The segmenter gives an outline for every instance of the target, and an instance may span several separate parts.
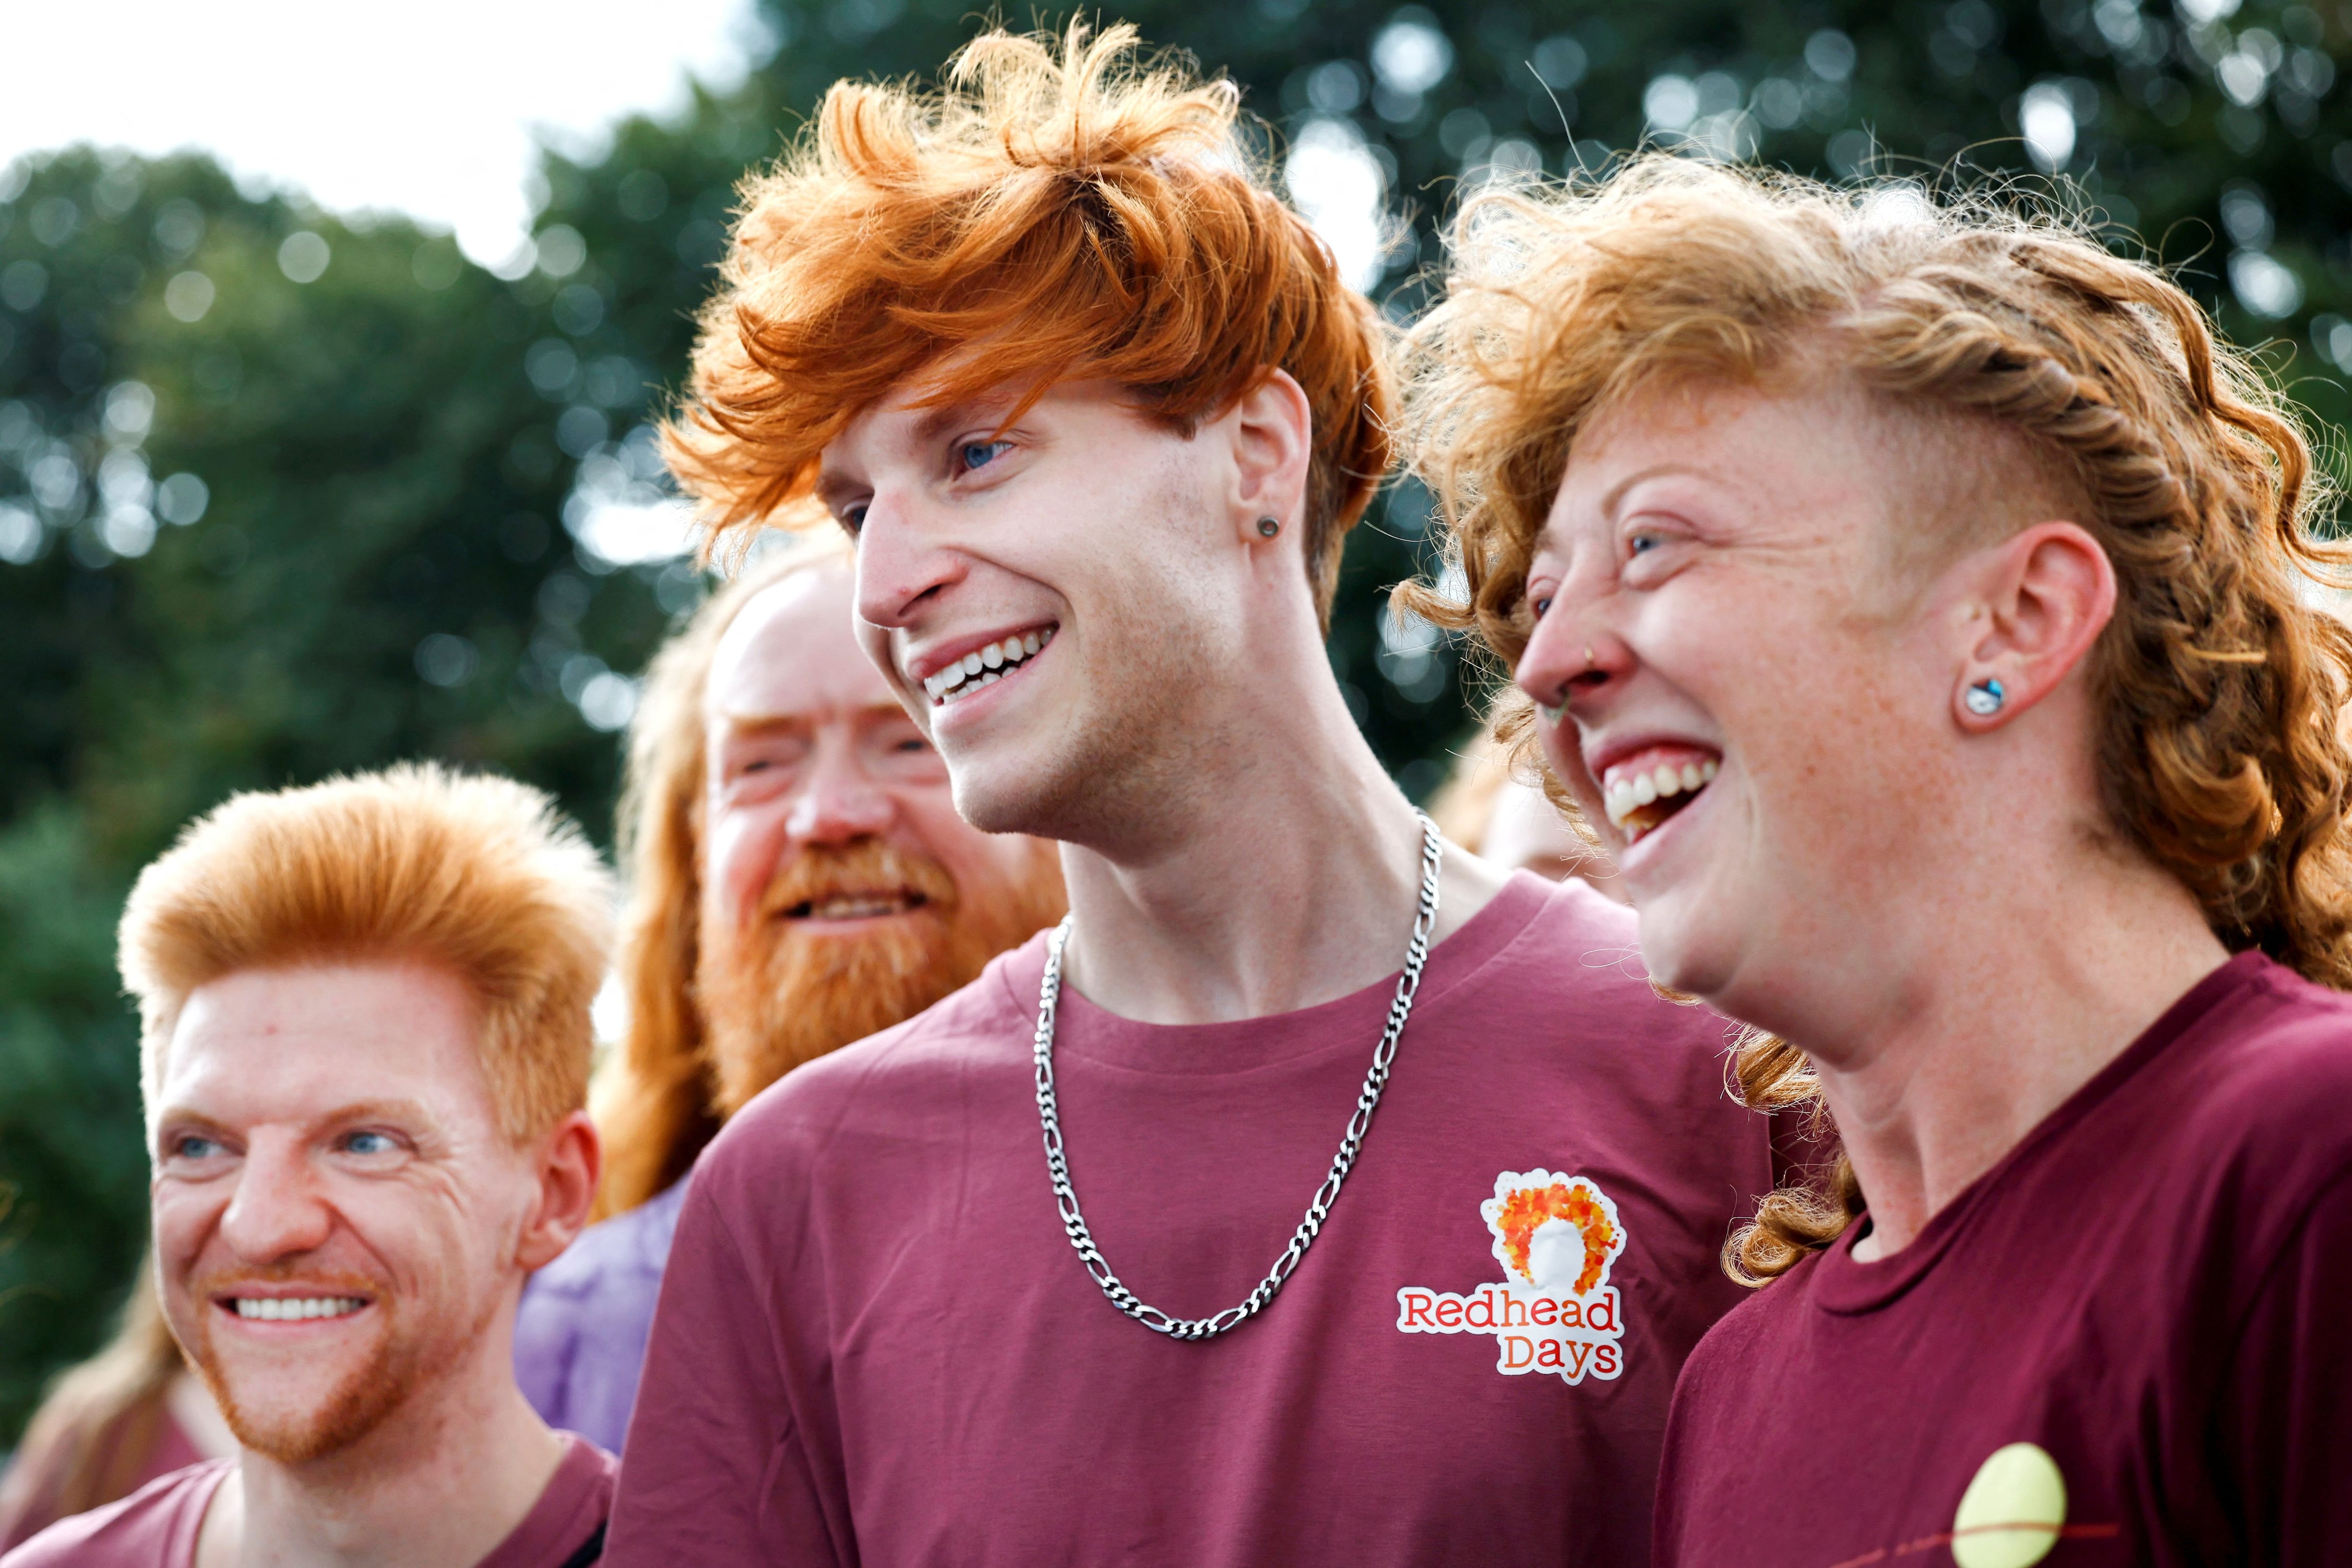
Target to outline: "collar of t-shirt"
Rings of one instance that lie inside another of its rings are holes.
[[[593,1444],[575,1434],[564,1433],[568,1448],[537,1503],[512,1532],[477,1564],[477,1568],[584,1568],[598,1558],[614,1492],[618,1461]]]
[[[1157,1025],[1123,1019],[1065,987],[1057,1010],[1056,1053],[1143,1073],[1205,1076],[1254,1071],[1323,1052],[1360,1051],[1368,1064],[1378,1043],[1402,966],[1411,912],[1399,910],[1394,970],[1375,984],[1326,1003],[1291,1012],[1211,1024]],[[1553,897],[1600,897],[1578,887],[1557,888],[1538,876],[1518,872],[1474,916],[1431,950],[1416,996],[1414,1016],[1423,1019],[1442,1007],[1446,993],[1467,979],[1526,931]],[[1003,1000],[1019,1013],[1034,1014],[1044,960],[1042,946],[995,969]]]
[[[1866,1217],[1858,1219],[1817,1260],[1810,1297],[1817,1307],[1839,1314],[1857,1314],[1878,1311],[1895,1302],[1927,1274],[1968,1226],[1970,1216],[2000,1190],[2011,1175],[2047,1145],[2077,1126],[2182,1036],[2256,980],[2271,962],[2257,949],[2239,954],[2191,988],[2127,1049],[2048,1115],[1999,1161],[1932,1217],[1915,1239],[1891,1258],[1865,1262],[1853,1258],[1853,1247],[1867,1231]]]

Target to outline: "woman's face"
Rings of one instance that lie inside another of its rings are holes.
[[[1580,434],[1533,559],[1527,596],[1538,621],[1516,679],[1545,708],[1538,722],[1551,760],[1605,837],[1641,917],[1643,956],[1657,979],[1759,1022],[1818,983],[1851,984],[1886,921],[1918,918],[1944,752],[1952,741],[1950,619],[1890,548],[1927,490],[1912,480],[1923,458],[1853,392],[1771,395],[1742,388],[1704,387],[1638,394],[1607,411]]]

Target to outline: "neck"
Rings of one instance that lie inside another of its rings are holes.
[[[2051,858],[2022,857],[1961,898],[1912,896],[1910,912],[1857,925],[1883,935],[1867,955],[1879,975],[1847,977],[1843,1008],[1788,1015],[1782,1032],[1806,1045],[1868,1205],[1872,1229],[1854,1251],[1865,1262],[1907,1247],[1930,1219],[2126,1049],[2175,1002],[2229,957],[2185,887],[2153,865],[2073,834],[2071,854],[2049,844]],[[1840,988],[1817,977],[1808,989],[1835,998]]]
[[[503,1333],[483,1334],[463,1367],[419,1390],[375,1430],[347,1448],[305,1464],[286,1465],[247,1448],[208,1509],[198,1543],[196,1568],[291,1568],[295,1564],[389,1568],[478,1562],[527,1517],[555,1472],[567,1445],[525,1403],[510,1375],[510,1311]]]
[[[1066,962],[1066,982],[1110,1012],[1148,1023],[1215,1022],[1265,1016],[1314,1006],[1374,984],[1402,967],[1416,914],[1423,858],[1421,821],[1358,732],[1318,642],[1287,662],[1296,677],[1286,684],[1265,678],[1279,650],[1257,649],[1258,679],[1212,733],[1186,738],[1197,768],[1180,799],[1160,803],[1146,831],[1063,847],[1064,868],[1076,928]],[[1433,943],[1458,929],[1500,890],[1505,875],[1456,848],[1445,853]]]

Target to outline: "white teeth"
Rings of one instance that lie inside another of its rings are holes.
[[[1685,763],[1678,768],[1662,763],[1645,772],[1620,776],[1603,786],[1604,808],[1612,822],[1636,841],[1657,824],[1631,825],[1629,821],[1639,810],[1664,798],[1696,792],[1717,777],[1720,766],[1712,758],[1703,763]]]
[[[1015,637],[1008,637],[963,656],[960,661],[924,679],[923,687],[935,706],[943,706],[964,697],[1012,673],[1012,667],[1042,650],[1054,637],[1053,628]]]
[[[365,1303],[360,1298],[235,1298],[235,1306],[239,1317],[249,1320],[292,1321],[342,1316],[360,1310]]]

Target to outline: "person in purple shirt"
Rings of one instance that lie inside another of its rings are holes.
[[[808,546],[754,563],[707,603],[655,660],[633,728],[622,814],[622,848],[634,875],[619,969],[630,1003],[627,1036],[591,1095],[607,1155],[593,1226],[528,1284],[516,1324],[515,1375],[543,1418],[619,1452],[628,1428],[656,1298],[693,1160],[726,1116],[793,1067],[909,1017],[972,978],[991,957],[1058,918],[1064,907],[1058,864],[1049,847],[1018,835],[984,835],[956,816],[940,759],[859,650],[851,632],[851,574],[841,549]]]
[[[2352,1553],[2352,635],[2333,603],[2348,572],[2303,419],[2179,287],[2084,226],[1892,183],[1840,189],[1660,155],[1571,190],[1475,202],[1460,218],[1446,298],[1420,329],[1415,438],[1473,599],[1433,612],[1482,629],[1537,706],[1534,733],[1616,859],[1655,976],[1760,1029],[1738,1069],[1750,1095],[1782,1100],[1817,1083],[1843,1144],[1820,1185],[1777,1195],[1737,1249],[1757,1293],[1709,1332],[1683,1371],[1667,1431],[1656,1524],[1661,1568],[2328,1563]]]

